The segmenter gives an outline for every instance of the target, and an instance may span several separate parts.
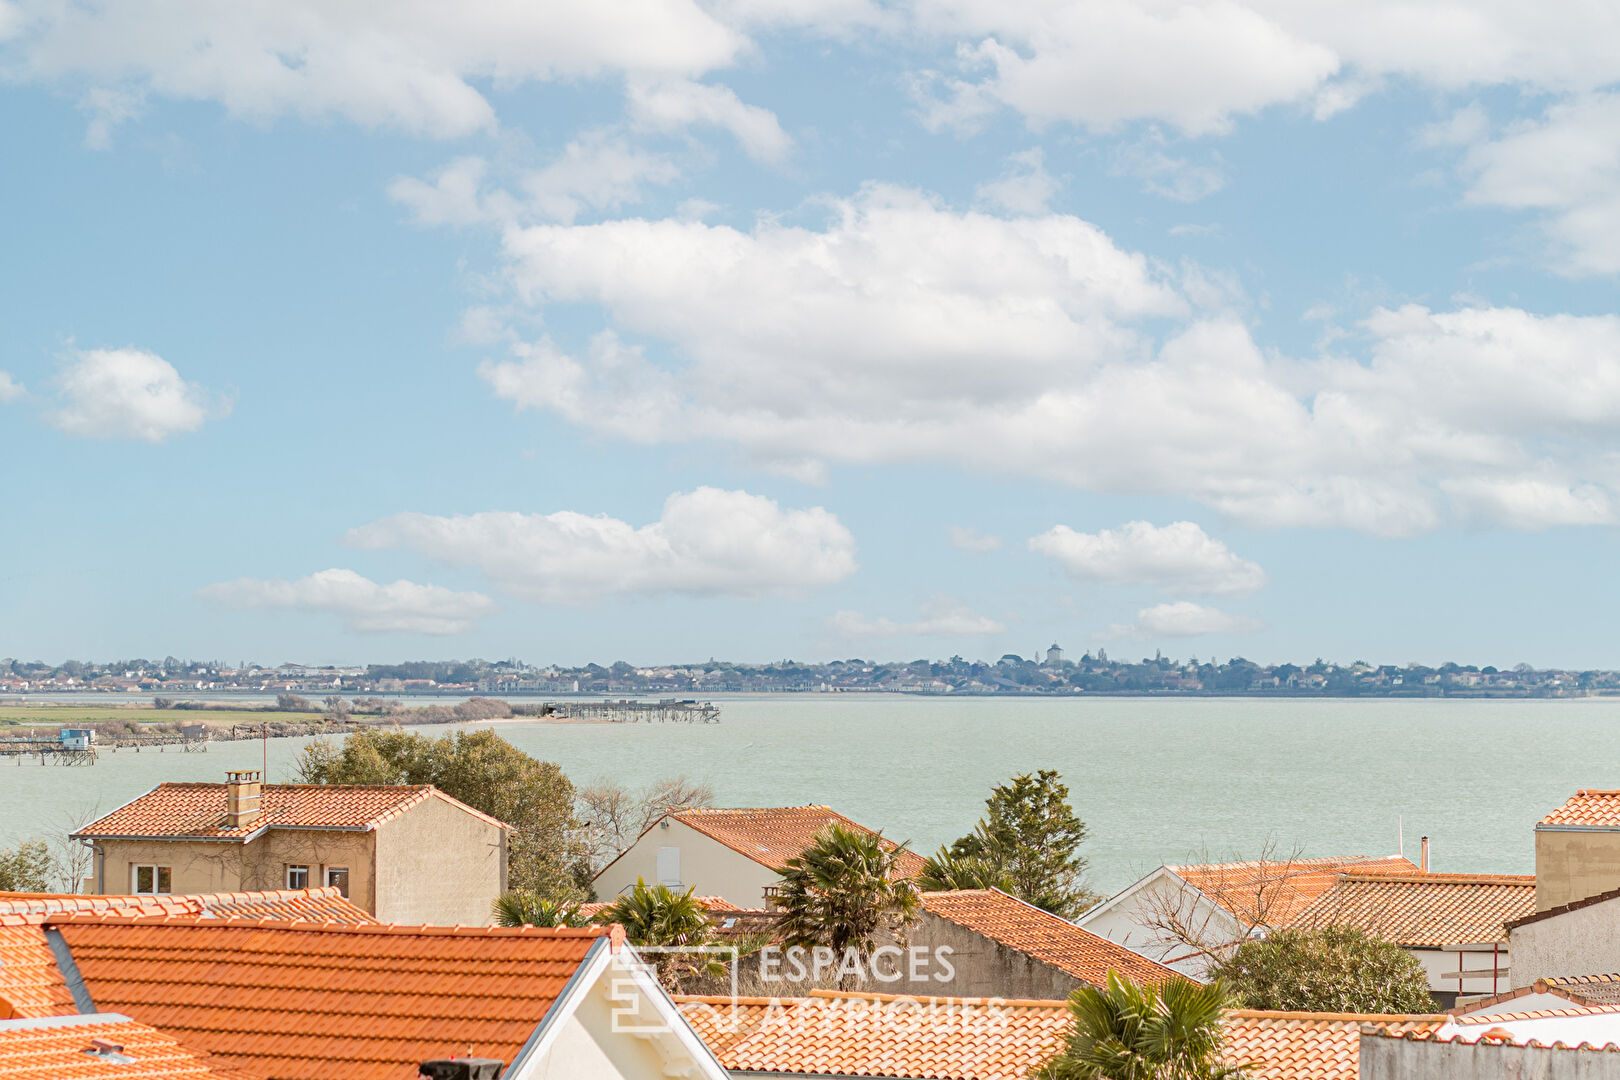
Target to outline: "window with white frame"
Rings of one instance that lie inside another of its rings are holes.
[[[135,865],[131,867],[131,893],[138,895],[165,895],[171,893],[172,879],[172,868],[168,866],[148,865]]]
[[[335,885],[339,890],[341,895],[348,898],[349,892],[349,869],[345,867],[328,866],[325,870],[325,884],[330,887]]]
[[[308,889],[310,880],[310,867],[306,865],[286,865],[286,888],[291,889]]]

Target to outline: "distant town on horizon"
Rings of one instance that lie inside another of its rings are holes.
[[[662,695],[731,693],[874,692],[977,695],[1124,694],[1185,695],[1286,695],[1424,697],[1576,697],[1620,694],[1620,671],[1443,664],[1437,666],[1326,662],[1262,664],[1237,656],[1222,662],[1155,656],[1134,661],[1113,659],[1101,648],[1072,659],[1056,644],[1029,658],[1009,653],[993,661],[962,659],[880,662],[855,658],[814,664],[788,660],[759,665],[721,661],[645,666],[616,661],[609,665],[537,666],[515,659],[418,661],[354,666],[283,664],[272,668],[249,662],[132,659],[98,663],[72,660],[56,664],[0,657],[0,695],[89,692],[174,694],[221,693],[547,694]]]

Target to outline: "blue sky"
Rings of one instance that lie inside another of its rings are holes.
[[[0,0],[0,110],[9,167],[0,173],[0,453],[8,465],[0,549],[0,654],[36,658],[166,655],[315,662],[477,655],[557,662],[1027,654],[1049,643],[1135,655],[1613,666],[1614,524],[1620,513],[1620,319],[1613,314],[1620,236],[1620,14],[1511,5],[1340,4],[869,0],[616,0],[588,6],[250,4],[221,9],[140,1],[104,8]]]

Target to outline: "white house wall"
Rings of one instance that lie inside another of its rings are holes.
[[[1146,925],[1155,897],[1173,901],[1178,895],[1186,897],[1179,902],[1194,911],[1192,922],[1199,925],[1207,918],[1209,927],[1218,936],[1230,937],[1239,932],[1239,924],[1229,913],[1167,871],[1161,869],[1077,920],[1081,927],[1149,957],[1194,979],[1206,979],[1210,965],[1207,958],[1197,955],[1185,944],[1165,941]]]
[[[765,887],[778,883],[778,875],[774,871],[674,818],[667,818],[644,834],[629,848],[599,873],[593,883],[599,900],[611,901],[632,889],[639,877],[650,885],[659,883],[658,853],[660,848],[675,847],[680,851],[680,882],[670,887],[681,891],[694,887],[698,896],[718,896],[740,907],[757,908],[762,907]]]

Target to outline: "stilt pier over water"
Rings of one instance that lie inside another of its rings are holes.
[[[590,702],[547,703],[554,716],[585,720],[604,720],[617,723],[667,723],[718,723],[720,709],[711,703],[688,700],[665,699],[654,703],[626,700]]]

